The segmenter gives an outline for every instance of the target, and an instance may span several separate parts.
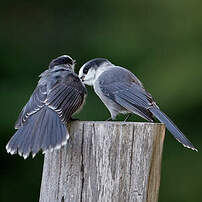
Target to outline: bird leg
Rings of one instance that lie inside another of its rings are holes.
[[[128,114],[125,119],[124,122],[126,122],[129,118],[131,115],[132,114]]]

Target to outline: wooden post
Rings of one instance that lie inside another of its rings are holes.
[[[40,202],[157,202],[160,182],[160,175],[161,161],[165,129],[164,125],[159,123],[114,122],[84,122],[76,121],[71,124],[69,131],[71,137],[67,145],[59,150],[45,153],[45,156],[40,197]]]

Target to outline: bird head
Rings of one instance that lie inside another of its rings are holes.
[[[112,63],[110,61],[104,58],[96,58],[87,62],[80,68],[79,73],[79,77],[82,81],[83,83],[91,86],[102,72],[105,71],[107,67],[112,65]]]
[[[60,56],[52,60],[49,65],[49,69],[52,69],[57,66],[62,66],[73,71],[74,71],[75,62],[77,62],[71,58],[71,57],[67,55],[63,55],[61,56]]]

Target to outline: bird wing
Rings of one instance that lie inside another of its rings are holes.
[[[108,70],[102,73],[99,77],[99,85],[103,95],[111,99],[116,103],[120,105],[129,111],[137,114],[150,121],[153,121],[153,117],[151,112],[148,109],[154,102],[151,95],[145,90],[141,82],[129,71],[128,70],[121,67],[113,67]]]
[[[24,107],[19,115],[19,116],[15,124],[15,129],[19,129],[24,123],[28,118],[30,116],[38,111],[44,106],[47,95],[46,85],[41,85],[43,86],[37,86],[33,93],[28,102]]]
[[[46,104],[52,109],[57,112],[62,121],[67,123],[71,117],[73,113],[74,113],[79,109],[82,104],[84,100],[84,97],[86,93],[86,89],[76,74],[70,73],[68,73],[61,82],[56,83],[49,91],[47,98]]]
[[[120,105],[126,109],[131,112],[136,113],[141,116],[147,120],[153,121],[153,117],[151,112],[147,109],[152,106],[153,101],[151,97],[142,87],[138,86],[138,84],[134,83],[129,83],[121,81],[117,81],[119,82],[114,82],[108,85],[101,85],[101,89],[103,94],[111,99],[116,103]]]
[[[80,80],[77,75],[69,71],[63,71],[62,77],[58,76],[58,71],[56,75],[54,73],[47,76],[47,74],[41,76],[47,77],[41,82],[40,81],[29,100],[22,110],[16,122],[15,127],[17,130],[21,127],[28,118],[30,116],[38,111],[46,105],[57,113],[63,122],[68,122],[72,114],[77,111],[78,108],[82,105],[86,91],[85,87]]]

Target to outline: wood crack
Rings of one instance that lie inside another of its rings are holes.
[[[133,158],[133,154],[134,140],[134,125],[132,128],[132,141],[131,150],[130,163],[130,187],[129,188],[131,193],[131,187],[132,173],[132,168]]]
[[[84,201],[83,200],[82,198],[83,194],[84,182],[84,153],[83,155],[84,151],[84,125],[83,123],[82,131],[82,135],[81,150],[81,189],[80,198],[80,202]]]

